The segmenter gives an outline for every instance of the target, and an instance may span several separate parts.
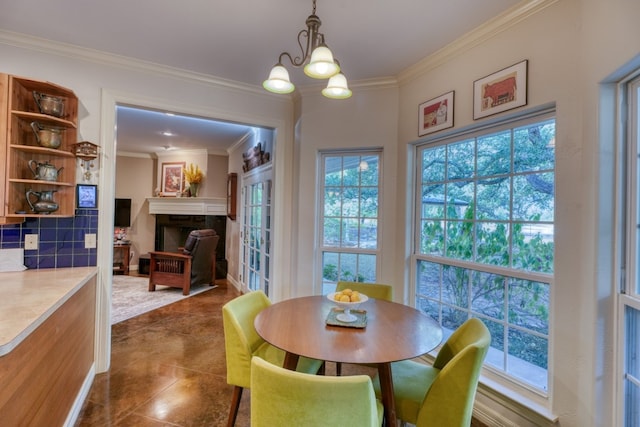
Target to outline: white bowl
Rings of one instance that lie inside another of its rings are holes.
[[[358,309],[360,305],[368,300],[368,297],[365,295],[360,293],[360,301],[354,302],[344,302],[338,301],[334,299],[335,292],[327,295],[327,298],[333,303],[344,310],[344,313],[341,313],[336,316],[337,319],[343,322],[347,322],[348,323],[356,321],[358,318],[350,313],[350,310],[354,310]]]

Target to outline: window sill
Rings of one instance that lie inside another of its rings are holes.
[[[508,388],[496,381],[491,379],[486,376],[481,376],[477,392],[482,398],[480,403],[476,397],[477,408],[481,414],[477,417],[483,422],[482,418],[487,418],[491,421],[495,421],[495,417],[499,417],[503,421],[508,421],[503,425],[508,425],[521,426],[522,424],[504,414],[505,411],[497,409],[495,405],[508,410],[508,412],[512,413],[536,426],[549,426],[557,424],[559,417],[553,413],[550,409],[536,401]]]

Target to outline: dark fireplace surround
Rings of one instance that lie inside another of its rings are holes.
[[[183,247],[188,235],[192,230],[203,229],[213,229],[220,237],[216,252],[216,279],[225,279],[227,276],[227,261],[225,257],[226,252],[225,248],[226,234],[226,216],[222,215],[189,215],[167,214],[156,214],[155,239],[155,250],[159,251],[176,252],[179,247]]]

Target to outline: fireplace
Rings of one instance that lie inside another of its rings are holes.
[[[155,241],[155,251],[161,251],[176,252],[179,247],[183,247],[188,235],[192,230],[203,229],[213,229],[220,237],[216,252],[216,279],[225,279],[227,276],[227,261],[225,257],[226,216],[222,215],[188,215],[166,214],[156,214]]]

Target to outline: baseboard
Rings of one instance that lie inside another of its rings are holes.
[[[86,376],[81,388],[78,393],[78,394],[63,426],[66,427],[72,427],[75,425],[93,383],[95,376],[95,362],[91,367]]]
[[[227,282],[231,284],[234,288],[240,292],[241,292],[241,284],[234,279],[233,277],[228,274],[227,275]]]
[[[473,418],[483,425],[487,426],[498,427],[519,427],[510,420],[485,405],[480,404],[476,401],[473,411]]]

